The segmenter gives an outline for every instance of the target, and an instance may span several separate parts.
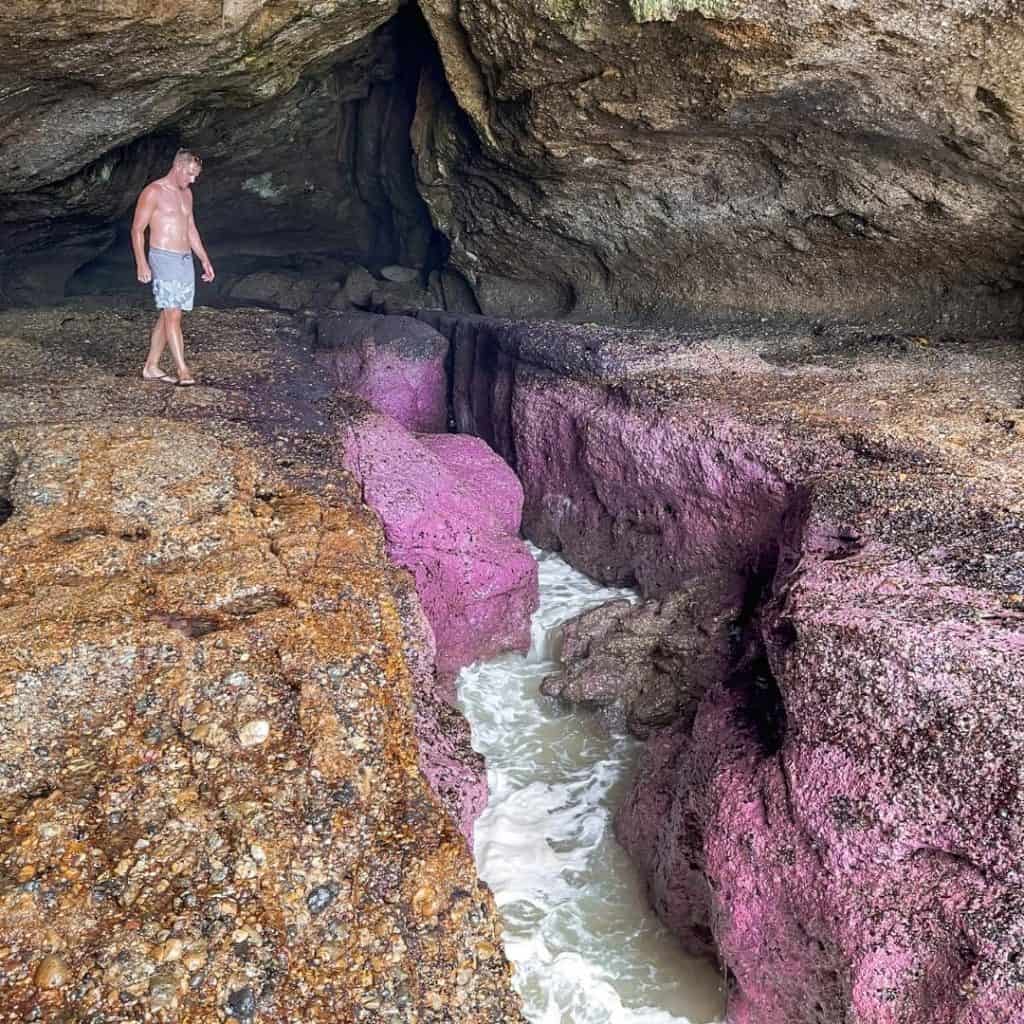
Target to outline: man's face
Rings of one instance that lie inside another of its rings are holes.
[[[193,162],[184,167],[186,184],[190,185],[193,184],[197,179],[201,172],[201,167],[197,163]]]

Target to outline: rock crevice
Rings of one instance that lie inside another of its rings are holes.
[[[950,1022],[1019,1019],[1024,1005],[1013,968],[1024,927],[1016,896],[1024,812],[1015,778],[1020,754],[1024,511],[1020,505],[1024,455],[1012,412],[1017,402],[1015,345],[922,339],[897,347],[838,323],[823,337],[772,334],[771,328],[697,324],[675,334],[425,315],[455,343],[455,419],[493,440],[524,481],[526,534],[605,582],[634,582],[651,601],[634,611],[612,608],[583,618],[566,636],[571,661],[551,692],[611,709],[648,739],[636,782],[617,816],[617,833],[647,877],[653,905],[689,948],[717,956],[731,977],[729,1019],[743,1024],[821,1024],[839,1019]],[[658,674],[679,718],[667,727],[636,714]],[[696,627],[717,638],[697,655],[687,638]],[[695,586],[704,589],[699,614],[678,615]]]

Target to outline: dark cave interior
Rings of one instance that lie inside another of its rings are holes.
[[[407,6],[379,29],[335,54],[328,63],[309,68],[292,89],[257,106],[242,107],[205,100],[171,124],[111,152],[65,180],[11,198],[0,209],[0,222],[6,221],[9,260],[0,259],[0,291],[11,305],[53,303],[72,296],[124,303],[139,295],[129,241],[134,199],[145,183],[165,173],[178,146],[187,146],[203,156],[204,172],[194,191],[197,226],[218,267],[218,278],[201,300],[208,305],[260,305],[283,308],[346,306],[341,284],[357,266],[375,275],[388,265],[410,269],[402,278],[412,298],[447,257],[447,240],[434,227],[416,184],[410,136],[422,66],[439,62],[436,46],[417,6]]]

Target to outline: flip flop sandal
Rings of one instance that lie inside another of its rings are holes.
[[[175,381],[176,385],[180,387],[190,387],[196,385],[196,381],[191,378],[183,380],[180,379]]]
[[[147,383],[152,383],[156,382],[165,383],[177,383],[176,379],[166,374],[161,374],[153,376],[147,376],[143,373],[142,380]]]

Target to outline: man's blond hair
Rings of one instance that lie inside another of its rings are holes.
[[[177,166],[194,163],[201,168],[202,166],[202,158],[197,154],[191,150],[186,148],[181,148],[176,152],[173,163]]]

